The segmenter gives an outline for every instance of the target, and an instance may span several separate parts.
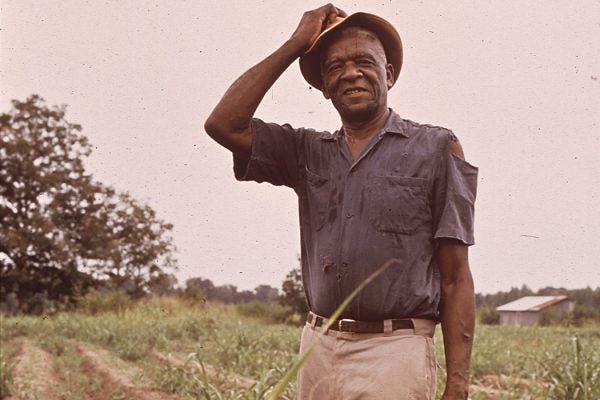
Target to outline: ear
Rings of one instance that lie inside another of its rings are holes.
[[[393,85],[394,83],[394,68],[392,64],[391,63],[387,63],[389,64],[386,64],[386,76],[387,86],[389,90]]]
[[[323,83],[322,86],[322,93],[325,99],[329,100],[330,99],[330,95],[328,90],[326,86]]]

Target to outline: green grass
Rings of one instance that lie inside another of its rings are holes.
[[[99,385],[98,381],[82,372],[81,360],[69,339],[106,348],[122,359],[142,368],[155,387],[174,393],[181,399],[264,399],[295,362],[299,346],[300,328],[286,325],[268,324],[263,320],[240,315],[234,307],[211,305],[194,307],[175,300],[153,300],[128,309],[91,315],[80,313],[66,313],[47,318],[26,316],[3,318],[0,335],[3,344],[0,354],[0,383],[10,387],[10,373],[15,351],[4,345],[24,335],[53,354],[65,382],[65,393],[75,396]],[[546,327],[514,327],[477,325],[472,360],[472,399],[485,399],[480,387],[496,390],[497,398],[518,399],[537,398],[600,399],[600,326],[578,328]],[[180,354],[188,361],[183,365],[167,365],[156,361],[155,352]],[[441,333],[439,328],[436,335],[439,365],[439,395],[443,387],[444,365]],[[233,373],[255,380],[254,386],[244,389],[233,384],[228,377]],[[285,388],[282,398],[295,398],[295,384],[291,381]],[[209,375],[206,368],[213,368]]]
[[[569,327],[520,327],[477,325],[472,358],[472,382],[476,384],[483,382],[494,382],[494,388],[500,390],[507,399],[522,398],[542,398],[582,400],[600,399],[600,327],[592,326],[579,328]],[[438,329],[438,359],[442,366],[438,375],[439,388],[443,387],[444,376],[442,339]],[[471,395],[472,399],[486,398],[485,396]]]

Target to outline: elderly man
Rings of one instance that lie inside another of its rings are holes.
[[[458,139],[447,129],[414,123],[401,117],[388,107],[387,92],[394,85],[402,64],[402,47],[399,35],[390,23],[374,15],[359,12],[348,17],[344,12],[330,4],[304,14],[295,32],[278,50],[242,75],[225,94],[204,125],[208,134],[233,153],[235,178],[289,186],[299,197],[302,273],[310,313],[302,334],[301,351],[307,348],[335,310],[356,287],[386,263],[390,266],[364,288],[325,333],[298,376],[298,397],[304,399],[435,399],[436,362],[433,335],[436,321],[441,323],[445,347],[447,378],[443,399],[466,399],[468,394],[469,364],[474,329],[474,305],[473,284],[468,262],[468,246],[473,244],[473,216],[477,169],[466,162]],[[252,118],[262,98],[285,69],[298,58],[303,77],[331,101],[341,117],[342,127],[333,134],[271,123]]]

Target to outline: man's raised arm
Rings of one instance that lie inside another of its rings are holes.
[[[328,22],[339,16],[347,16],[344,12],[330,4],[328,4],[317,9],[305,12],[297,28],[290,38],[277,50],[265,59],[247,71],[234,82],[221,99],[205,122],[205,130],[213,139],[240,157],[249,157],[252,146],[252,134],[250,124],[252,117],[265,94],[290,64],[304,53],[316,39]]]

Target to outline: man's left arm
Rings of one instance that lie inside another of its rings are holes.
[[[442,399],[446,400],[455,399],[467,399],[468,395],[470,357],[473,341],[475,313],[474,288],[473,281],[468,262],[468,246],[454,239],[439,239],[437,256],[441,277],[441,296],[440,311],[446,361],[447,378],[446,387]]]
[[[440,310],[446,362],[446,385],[442,400],[468,399],[470,367],[470,361],[474,334],[475,312],[474,285],[468,260],[468,235],[459,235],[455,238],[445,237],[438,237],[437,257],[441,278],[441,293]],[[462,192],[462,197],[474,199],[476,183],[476,168],[465,163],[465,156],[461,145],[456,137],[452,134],[447,144],[448,157],[451,154],[463,162],[463,167],[469,166],[468,170],[471,175],[475,177],[475,181],[470,184],[464,179],[459,186],[472,188],[472,193]],[[468,208],[461,208],[456,211],[462,213],[467,213]],[[457,174],[453,177],[465,178],[463,174]],[[473,221],[468,217],[465,221]],[[464,239],[458,241],[459,236]]]

